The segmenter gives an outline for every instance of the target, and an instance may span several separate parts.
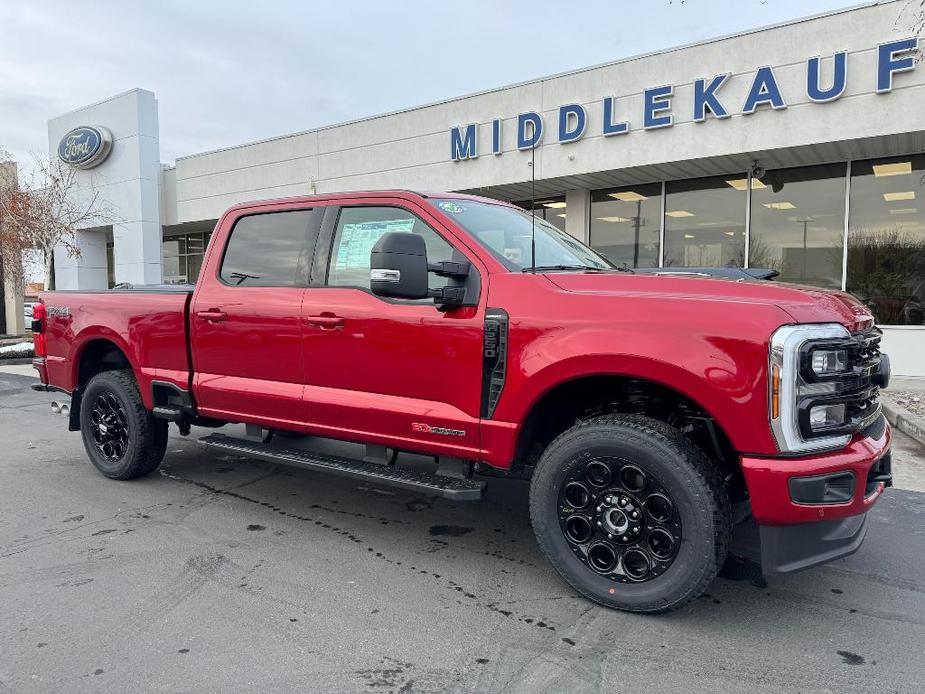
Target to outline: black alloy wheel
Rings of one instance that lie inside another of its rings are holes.
[[[575,468],[560,486],[559,511],[560,528],[576,557],[594,571],[618,583],[626,583],[652,580],[671,566],[682,540],[682,525],[670,493],[654,475],[648,474],[627,460],[607,457],[593,459]]]
[[[603,414],[579,423],[559,435],[544,451],[531,479],[530,502],[531,520],[540,548],[560,575],[581,594],[602,605],[631,612],[658,613],[676,609],[702,594],[725,561],[731,526],[730,502],[719,467],[678,430],[665,423],[642,415]]]
[[[90,424],[93,438],[101,454],[109,461],[114,463],[120,461],[124,456],[128,448],[129,436],[126,412],[111,391],[102,391],[93,404],[90,416]]]
[[[132,371],[127,369],[100,372],[93,376],[85,386],[80,401],[80,419],[81,433],[85,448],[92,463],[102,474],[113,479],[126,480],[146,475],[158,467],[166,451],[168,435],[168,421],[155,418],[145,407]]]

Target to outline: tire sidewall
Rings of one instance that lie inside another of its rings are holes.
[[[134,461],[144,452],[139,450],[141,438],[141,429],[145,424],[138,419],[136,404],[141,399],[136,390],[131,390],[122,382],[106,371],[93,377],[87,387],[81,399],[80,428],[83,441],[88,455],[93,465],[105,476],[117,479],[123,479],[130,475],[135,465]],[[114,462],[107,459],[98,448],[93,437],[90,415],[98,397],[105,392],[111,392],[116,398],[126,415],[126,426],[128,437],[128,443],[125,453],[120,460]]]
[[[588,597],[608,606],[645,611],[657,611],[688,600],[689,595],[713,577],[718,569],[713,495],[707,483],[697,472],[682,447],[661,437],[649,435],[637,428],[626,424],[585,426],[553,444],[544,456],[531,484],[531,504],[534,528],[542,547],[555,567],[571,585]],[[644,582],[620,583],[598,574],[579,560],[561,530],[559,516],[559,491],[564,481],[579,467],[599,457],[617,458],[640,467],[647,475],[654,476],[670,495],[680,517],[682,526],[681,542],[673,562],[663,574]]]

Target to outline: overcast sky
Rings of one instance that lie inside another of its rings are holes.
[[[467,0],[460,2],[355,2],[164,0],[145,2],[40,1],[7,3],[0,28],[0,146],[25,163],[32,151],[47,152],[47,119],[137,86],[153,91],[159,101],[161,158],[166,164],[181,156],[413,106],[856,4],[838,0],[740,0],[736,2],[681,0],[518,2]]]

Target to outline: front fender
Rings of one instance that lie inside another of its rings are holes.
[[[675,333],[664,340],[651,333],[642,338],[628,339],[627,335],[608,330],[590,329],[551,336],[545,340],[534,340],[522,350],[510,377],[513,396],[502,400],[496,412],[496,418],[522,425],[531,410],[542,397],[556,387],[573,380],[597,375],[616,376],[643,379],[670,388],[694,402],[717,421],[737,451],[775,454],[777,449],[768,425],[766,368],[768,344],[739,338],[687,335],[681,341]],[[635,344],[645,349],[620,353],[613,347],[622,344]]]

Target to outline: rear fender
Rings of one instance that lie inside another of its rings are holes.
[[[153,408],[153,400],[151,388],[152,376],[146,374],[144,369],[139,367],[137,355],[131,346],[120,334],[108,327],[96,325],[89,326],[80,332],[73,341],[70,358],[71,364],[71,382],[73,386],[71,415],[73,419],[75,411],[79,413],[79,399],[83,390],[79,382],[79,376],[81,361],[88,346],[95,341],[103,340],[111,343],[122,352],[129,364],[138,385],[141,396],[145,406],[149,410]]]

